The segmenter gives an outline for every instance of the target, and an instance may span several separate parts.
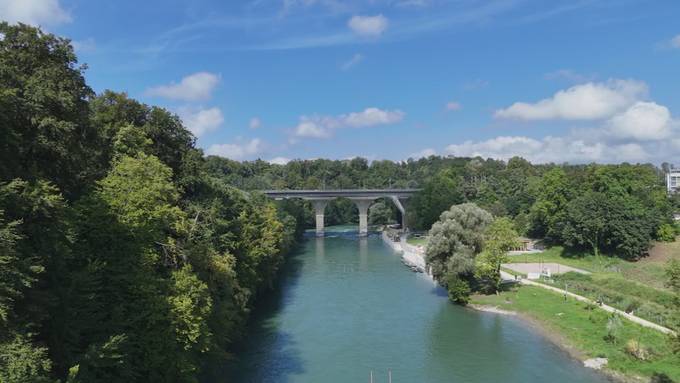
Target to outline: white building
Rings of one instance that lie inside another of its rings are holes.
[[[666,179],[667,191],[670,193],[675,193],[680,192],[680,169],[671,167],[669,171],[666,175]]]

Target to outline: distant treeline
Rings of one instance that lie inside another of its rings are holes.
[[[243,192],[207,172],[203,152],[195,147],[195,139],[176,116],[163,109],[142,104],[121,93],[107,91],[98,95],[88,88],[70,42],[28,26],[0,23],[0,382],[193,382],[209,360],[226,360],[230,343],[239,337],[255,298],[271,286],[284,255],[300,233],[296,218],[261,195]]]
[[[456,204],[472,202],[496,216],[511,218],[517,231],[521,234],[598,253],[602,252],[626,258],[634,258],[644,255],[652,239],[669,239],[669,233],[673,233],[672,212],[680,206],[677,196],[673,199],[667,196],[664,183],[664,170],[650,164],[586,165],[550,164],[534,165],[519,157],[504,161],[479,158],[432,157],[396,162],[386,160],[370,162],[362,158],[347,160],[296,160],[283,165],[274,165],[263,161],[239,162],[217,157],[207,157],[206,165],[210,172],[228,183],[247,190],[270,189],[401,188],[422,188],[421,192],[408,203],[408,220],[410,227],[427,231],[444,211]],[[327,220],[339,222],[353,219],[357,212],[351,202],[339,200],[326,210]]]

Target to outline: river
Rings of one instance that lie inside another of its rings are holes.
[[[517,318],[495,314],[477,312],[450,304],[443,289],[437,287],[425,275],[414,273],[400,263],[400,258],[375,235],[359,239],[355,233],[336,228],[324,238],[309,237],[291,257],[283,271],[276,291],[259,302],[244,342],[235,351],[236,359],[222,377],[210,379],[211,383],[230,382],[257,383],[315,382],[368,382],[372,371],[375,382],[387,382],[390,369],[393,383],[490,382],[517,383],[540,382],[567,383],[606,382],[605,378],[584,367]]]

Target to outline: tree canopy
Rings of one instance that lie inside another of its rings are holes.
[[[175,114],[161,108],[144,105],[124,94],[107,91],[97,95],[86,85],[83,65],[79,65],[69,41],[28,26],[0,23],[0,146],[0,382],[122,382],[139,381],[194,382],[209,359],[227,356],[230,344],[239,337],[255,299],[270,288],[283,259],[308,219],[298,203],[276,205],[258,193],[242,192],[214,175],[202,152],[194,146],[194,138]]]

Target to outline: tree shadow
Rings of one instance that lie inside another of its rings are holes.
[[[257,383],[272,382],[289,382],[292,376],[303,373],[305,369],[293,335],[280,329],[277,318],[293,297],[293,293],[299,281],[303,264],[301,257],[306,247],[302,245],[296,247],[287,258],[272,289],[258,297],[242,339],[234,344],[231,350],[233,356],[227,362],[223,362],[218,366],[208,369],[200,381],[204,383],[249,382]]]
[[[438,284],[436,286],[432,286],[434,287],[430,290],[430,293],[435,295],[436,296],[440,297],[444,297],[448,298],[448,291],[442,286]]]

